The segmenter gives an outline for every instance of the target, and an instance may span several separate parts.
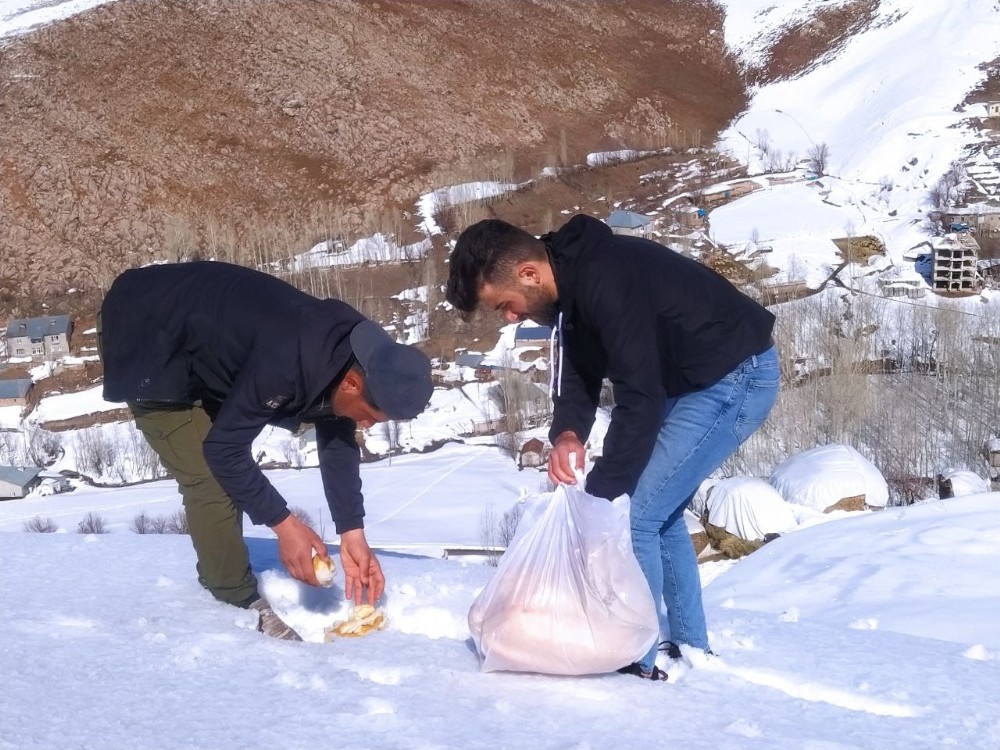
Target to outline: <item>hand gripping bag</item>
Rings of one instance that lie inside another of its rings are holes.
[[[484,671],[511,671],[566,675],[608,673],[638,660],[651,648],[659,633],[657,613],[649,588],[632,550],[629,520],[629,499],[625,495],[612,502],[589,495],[576,486],[560,485],[554,493],[539,497],[523,515],[511,544],[501,559],[496,573],[473,603],[468,620]]]

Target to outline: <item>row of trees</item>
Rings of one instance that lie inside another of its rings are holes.
[[[775,308],[777,321],[774,335],[783,363],[783,387],[769,421],[721,468],[724,475],[766,476],[785,458],[820,444],[843,443],[858,449],[878,466],[889,481],[895,503],[913,502],[915,492],[925,492],[926,482],[948,466],[986,473],[984,447],[990,438],[1000,435],[1000,309],[991,305],[972,310],[945,299],[932,306],[837,289]],[[506,367],[499,378],[496,403],[501,415],[498,445],[513,456],[523,441],[526,421],[536,412],[522,395],[526,376]]]
[[[765,424],[723,467],[725,474],[765,476],[784,458],[817,445],[835,442],[850,444],[875,463],[888,479],[896,502],[907,503],[916,478],[930,478],[946,467],[968,468],[985,474],[984,444],[1000,430],[1000,310],[986,306],[974,312],[943,299],[935,306],[910,304],[891,299],[839,290],[821,294],[778,308],[775,338],[783,360],[784,385],[772,415]]]

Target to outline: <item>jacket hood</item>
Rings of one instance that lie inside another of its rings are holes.
[[[540,238],[545,244],[554,272],[558,296],[558,307],[567,320],[572,320],[576,301],[575,297],[576,281],[581,263],[598,250],[602,244],[610,241],[613,236],[611,229],[603,222],[590,216],[578,214],[556,231],[545,234]]]

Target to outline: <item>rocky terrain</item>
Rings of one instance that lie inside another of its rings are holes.
[[[693,0],[507,2],[503,0],[468,2],[139,2],[121,0],[4,41],[0,61],[0,176],[0,305],[7,316],[70,306],[88,308],[120,269],[156,258],[211,254],[223,243],[240,244],[267,227],[271,239],[299,249],[332,232],[356,236],[396,221],[422,191],[478,179],[525,179],[554,164],[581,162],[590,151],[627,147],[690,146],[710,139],[745,103],[744,82],[722,43],[720,10],[712,3]]]

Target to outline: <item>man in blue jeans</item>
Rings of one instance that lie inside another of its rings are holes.
[[[765,421],[776,398],[781,373],[771,337],[775,317],[714,271],[649,240],[614,234],[602,221],[578,214],[557,231],[538,237],[495,218],[479,222],[463,231],[451,255],[447,300],[461,311],[470,312],[479,307],[496,310],[512,323],[528,319],[555,326],[552,369],[553,418],[549,475],[554,482],[575,483],[574,468],[582,469],[604,377],[611,380],[616,403],[602,453],[587,478],[586,491],[608,499],[630,494],[633,549],[656,601],[665,600],[670,636],[659,648],[671,659],[681,658],[680,647],[708,652],[709,646],[696,557],[682,515],[697,487]],[[656,662],[657,644],[642,659],[620,671],[657,681],[668,678]]]

